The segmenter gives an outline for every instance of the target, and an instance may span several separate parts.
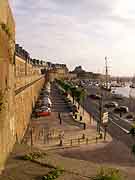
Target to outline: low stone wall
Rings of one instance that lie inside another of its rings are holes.
[[[34,75],[32,76],[28,76],[16,77],[15,80],[15,90],[16,90],[22,87],[26,86],[32,82],[37,81],[35,80],[39,80],[38,79],[43,77],[43,75]]]

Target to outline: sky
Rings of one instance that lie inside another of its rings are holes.
[[[135,74],[135,9],[135,0],[26,0],[28,1],[20,0],[9,0],[14,16],[16,24],[16,41],[26,49],[31,55],[31,57],[59,63],[66,63],[71,71],[75,66],[80,65],[86,70],[95,72],[104,73],[105,71],[105,56],[109,57],[108,58],[109,73],[112,75],[117,75],[124,76],[129,75],[131,76]]]

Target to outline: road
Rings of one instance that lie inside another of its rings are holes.
[[[121,141],[128,146],[131,147],[131,145],[135,142],[133,138],[128,134],[131,127],[131,123],[130,122],[123,119],[111,112],[109,112],[109,121],[107,129],[107,132],[113,137],[120,141]],[[100,120],[99,119],[99,104],[98,100],[93,100],[88,97],[86,98],[85,99],[84,104],[84,108],[95,117],[96,121]]]

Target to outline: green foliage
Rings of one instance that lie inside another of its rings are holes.
[[[56,81],[66,92],[70,92],[70,93],[73,98],[73,102],[74,104],[74,99],[76,99],[80,104],[80,101],[84,98],[86,94],[85,90],[74,86],[69,83],[66,82],[62,80],[56,80]]]
[[[63,87],[66,92],[68,92],[70,90],[71,86],[69,84],[65,83]]]
[[[48,175],[43,176],[42,180],[54,180],[58,178],[63,172],[63,170],[61,169],[56,169],[52,171],[47,174]]]
[[[95,177],[91,178],[91,180],[123,180],[121,175],[119,171],[119,170],[111,168],[101,168],[99,172]]]
[[[0,91],[0,113],[2,111],[3,103],[3,94],[1,89]]]
[[[132,153],[135,154],[135,144],[133,145],[132,146]]]
[[[7,25],[4,23],[0,23],[0,25],[3,31],[7,34],[9,38],[11,38],[11,34],[9,29]]]
[[[129,133],[130,134],[134,137],[135,135],[135,123],[134,126],[133,124],[130,130]]]
[[[46,154],[41,152],[34,152],[27,154],[23,156],[23,159],[26,160],[32,160],[40,158],[44,158],[42,157],[46,156]]]

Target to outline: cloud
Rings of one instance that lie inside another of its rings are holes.
[[[17,41],[25,47],[30,52],[32,56],[38,57],[42,59],[48,59],[55,61],[69,64],[69,67],[73,68],[73,66],[81,64],[89,71],[97,71],[97,69],[104,69],[104,57],[107,55],[112,57],[111,64],[112,66],[111,71],[115,74],[130,74],[134,73],[134,68],[135,64],[133,60],[135,54],[134,49],[135,37],[134,39],[135,23],[135,2],[132,0],[126,1],[128,0],[115,0],[111,1],[105,0],[44,0],[27,0],[27,2],[20,0],[10,0],[11,4],[16,21],[17,36]]]

